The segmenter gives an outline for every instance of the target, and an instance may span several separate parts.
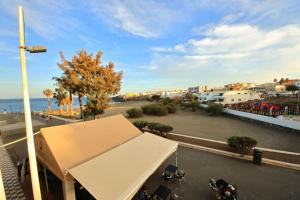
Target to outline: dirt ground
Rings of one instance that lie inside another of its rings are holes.
[[[238,136],[248,136],[258,140],[258,146],[261,147],[270,148],[295,152],[300,152],[300,134],[289,130],[281,129],[260,124],[247,120],[243,120],[229,116],[210,116],[201,111],[192,112],[187,110],[178,109],[177,113],[161,117],[144,115],[142,118],[128,119],[132,121],[139,120],[146,120],[150,122],[157,122],[170,125],[175,129],[172,132],[180,134],[193,136],[210,139],[225,141],[230,137],[235,135]],[[138,108],[150,102],[127,102],[125,103],[118,103],[113,105],[108,109],[105,112],[101,117],[111,116],[117,114],[122,114],[126,116],[126,110],[134,107]],[[25,135],[25,130],[16,130],[14,134],[3,134],[2,137],[5,143]],[[50,126],[62,124],[59,120],[53,120],[49,122],[39,117],[33,117],[43,121],[46,125],[44,126]],[[9,115],[9,121],[20,121],[21,116],[15,117]],[[41,127],[35,127],[35,132]],[[4,120],[4,116],[0,116],[2,120]]]
[[[225,141],[232,136],[248,136],[258,140],[258,146],[261,147],[270,148],[295,152],[300,152],[300,134],[292,131],[264,125],[249,121],[250,120],[243,120],[229,116],[210,116],[202,111],[198,111],[194,112],[178,109],[177,113],[161,117],[144,115],[142,118],[130,119],[131,121],[140,120],[146,120],[150,122],[157,122],[173,126],[174,130],[172,131],[175,133],[217,140]],[[130,102],[117,105],[105,111],[105,114],[100,117],[103,117],[118,114],[122,114],[126,116],[126,110],[133,107],[139,108],[141,106],[147,104],[147,102]]]

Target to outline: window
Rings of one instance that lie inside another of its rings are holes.
[[[241,99],[238,99],[238,101],[241,101]]]
[[[245,93],[243,94],[247,94],[249,93]]]
[[[231,99],[232,103],[234,100],[235,99]]]

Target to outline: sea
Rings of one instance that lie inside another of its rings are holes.
[[[0,99],[0,113],[15,113],[24,112],[23,99]],[[31,100],[30,98],[30,103],[31,111],[36,111],[34,112],[41,111],[46,111],[48,108],[48,102],[47,98],[32,98]],[[51,105],[51,109],[58,109],[58,105],[56,104],[56,100],[52,98],[50,101]],[[78,98],[73,98],[73,108],[79,107],[79,105]],[[83,99],[83,104],[87,103],[86,102],[86,99]]]

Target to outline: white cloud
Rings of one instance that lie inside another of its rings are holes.
[[[97,1],[96,0],[87,2],[87,4],[97,17],[104,20],[112,26],[121,29],[130,33],[134,35],[141,36],[147,38],[151,38],[158,37],[164,34],[168,29],[170,25],[178,20],[178,12],[167,7],[170,7],[162,3],[162,2],[150,0],[146,1],[128,0],[123,1],[119,0],[103,1]]]
[[[182,53],[186,51],[186,47],[182,44],[178,44],[173,47],[152,47],[151,50],[155,52],[175,52]]]
[[[182,44],[182,43],[169,47],[160,47],[162,51],[154,51],[156,52],[150,65],[154,72],[174,80],[174,81],[185,80],[212,81],[219,82],[242,81],[245,79],[251,81],[267,81],[276,76],[284,76],[295,77],[300,76],[299,66],[300,68],[300,25],[289,25],[270,30],[264,30],[258,27],[247,24],[241,24],[237,25],[219,25],[207,31],[204,36],[199,39],[191,39]],[[179,55],[175,48],[179,44],[186,51]]]

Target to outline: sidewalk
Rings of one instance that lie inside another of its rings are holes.
[[[24,195],[23,191],[18,181],[18,177],[17,176],[15,167],[7,152],[5,148],[0,148],[0,163],[1,171],[3,179],[4,189],[5,187],[6,199],[8,200],[12,199],[17,200],[24,200],[26,199]],[[2,145],[3,144],[2,139],[0,136],[0,145]]]

